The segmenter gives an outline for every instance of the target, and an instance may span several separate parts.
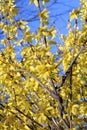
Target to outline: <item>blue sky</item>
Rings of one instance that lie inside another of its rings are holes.
[[[50,1],[47,5],[46,3],[46,7],[48,7],[48,9],[50,12],[50,18],[49,20],[50,24],[53,24],[53,21],[55,21],[55,24],[58,29],[61,32],[59,33],[66,34],[67,32],[67,25],[69,17],[69,13],[70,13],[72,9],[76,9],[80,4],[80,0],[55,0],[58,2],[55,4],[51,4],[55,1],[54,0],[50,0]],[[16,0],[15,4],[17,5],[15,6],[19,8],[19,13],[17,17],[16,18],[17,20],[21,18],[24,20],[28,20],[29,22],[29,26],[31,27],[31,31],[36,31],[36,30],[39,26],[40,22],[39,24],[39,18],[37,17],[38,11],[37,6],[36,8],[34,4],[33,3],[30,7],[29,2],[31,0]],[[21,47],[16,47],[16,52],[19,52],[20,48]],[[56,52],[54,51],[56,50],[54,46],[52,49],[52,52]],[[59,40],[58,37],[56,38],[57,42]],[[31,18],[36,17],[33,19]],[[18,58],[20,59],[19,55]],[[1,38],[1,33],[0,36]],[[1,49],[1,45],[0,47]]]
[[[52,26],[54,20],[55,22],[55,24],[58,29],[61,32],[59,33],[66,34],[68,30],[67,29],[67,25],[69,17],[69,12],[70,14],[71,10],[76,9],[80,4],[80,0],[56,0],[57,1],[56,4],[51,4],[55,1],[54,0],[50,0],[50,2],[46,4],[46,7],[48,7],[48,9],[50,12],[50,16],[51,16],[49,20],[49,21]],[[39,24],[39,18],[37,17],[38,11],[37,6],[36,8],[34,4],[30,5],[29,4],[29,0],[16,0],[16,7],[20,8],[19,9],[19,13],[17,17],[17,19],[21,18],[25,20],[28,20],[29,22],[29,26],[30,26],[32,31],[36,31],[36,30],[39,26],[40,22]],[[51,51],[54,53],[56,50],[56,49],[54,46]],[[59,39],[57,36],[56,40],[59,41]],[[35,16],[35,17],[33,20],[32,18]]]
[[[55,0],[49,0],[51,1],[45,6],[47,6],[49,11],[50,11],[50,14],[51,18],[49,20],[51,25],[52,24],[54,20],[57,27],[60,31],[62,34],[66,34],[67,32],[67,27],[66,29],[68,18],[69,20],[69,13],[70,13],[72,9],[76,9],[79,5],[80,4],[80,0],[56,0],[58,2],[57,3],[52,5],[52,4]],[[35,16],[37,16],[38,12],[37,6],[36,8],[34,4],[33,3],[30,7],[29,2],[31,0],[15,0],[16,2],[15,1],[16,7],[20,8],[19,9],[19,13],[17,17],[16,18],[16,19],[20,19],[21,18],[25,20],[28,20],[32,31],[35,31],[39,25],[39,22],[38,17],[37,17],[33,19],[31,19]],[[1,38],[1,33],[0,36]]]
[[[64,34],[67,33],[67,29],[66,28],[67,22],[69,18],[69,13],[70,13],[72,9],[76,9],[79,5],[80,4],[80,0],[57,0],[57,3],[52,5],[52,3],[55,1],[53,0],[49,0],[51,1],[47,4],[45,5],[47,6],[49,11],[50,11],[50,17],[51,15],[50,22],[51,24],[54,21],[57,21],[55,22],[56,24],[56,25],[60,31],[60,32]],[[32,30],[34,30],[39,26],[39,22],[37,17],[33,20],[32,21],[33,16],[34,16],[38,14],[38,10],[34,5],[33,3],[30,7],[29,4],[29,0],[16,0],[16,5],[19,9],[19,12],[18,19],[19,17],[24,19],[27,20],[28,18],[29,22],[29,26],[30,25]]]

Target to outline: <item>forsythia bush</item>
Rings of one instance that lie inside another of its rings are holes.
[[[16,17],[18,13],[18,9],[15,6],[15,0],[0,0],[0,29],[3,33],[3,39],[0,38],[0,42],[4,47],[0,49],[0,130],[81,130],[86,129],[85,127],[87,123],[87,0],[80,0],[80,6],[78,9],[74,10],[70,13],[70,19],[68,25],[68,31],[67,35],[60,35],[61,41],[62,39],[62,44],[58,44],[56,40],[55,42],[56,33],[58,33],[54,26],[49,27],[49,11],[45,6],[46,2],[50,2],[50,0],[30,0],[29,4],[34,3],[36,7],[37,7],[39,11],[38,15],[40,20],[40,25],[38,29],[37,28],[37,33],[31,31],[30,27],[28,22],[21,19],[18,21],[16,21]],[[21,47],[21,53],[22,57],[21,61],[17,61],[15,47]],[[52,45],[56,46],[58,50],[54,55],[51,51]],[[63,72],[61,75],[61,68]]]

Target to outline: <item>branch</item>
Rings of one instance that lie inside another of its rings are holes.
[[[0,76],[4,76],[3,75],[8,73],[11,72],[25,72],[26,73],[37,81],[44,89],[45,91],[46,89],[46,91],[50,96],[58,101],[62,114],[64,112],[62,104],[62,99],[58,94],[53,91],[50,92],[48,89],[38,78],[28,71],[23,69],[18,69],[16,70],[10,70],[1,74]],[[64,120],[62,116],[62,119],[67,128],[69,128],[69,126],[65,120]]]
[[[40,124],[31,117],[25,114],[20,110],[16,107],[14,106],[15,109],[21,114],[27,118],[31,120],[31,122],[35,123],[36,124],[41,127],[42,127],[44,126]]]
[[[31,127],[27,124],[25,123],[23,119],[20,118],[17,114],[12,111],[8,109],[9,112],[15,115],[16,119],[17,118],[28,127],[31,129]],[[5,107],[1,102],[0,104],[5,110]],[[0,115],[3,119],[5,116],[4,116],[0,114]]]
[[[31,120],[31,122],[35,123],[36,124],[41,127],[42,127],[44,126],[40,124],[31,117],[25,114],[15,106],[13,107],[21,114],[27,118]],[[18,119],[24,123],[25,123],[20,117],[16,115],[17,114],[12,111],[8,109],[9,112],[15,115]],[[1,102],[0,104],[4,109],[5,107]],[[26,125],[29,127],[30,127],[27,123]],[[1,113],[0,115],[1,117]]]
[[[63,86],[67,77],[71,71],[73,66],[75,63],[77,59],[82,52],[86,47],[84,46],[82,46],[80,50],[74,59],[71,61],[70,65],[65,73],[62,77],[62,81],[61,84],[59,84],[56,86],[57,88],[58,89]],[[63,114],[65,113],[63,107],[62,103],[62,99],[58,93],[57,96],[57,100],[59,104],[58,109],[59,112],[61,117],[64,124],[67,128],[70,128],[70,122],[69,124],[68,119],[64,120],[66,119],[63,119]]]
[[[61,85],[60,83],[57,87],[59,88],[63,86],[67,77],[70,72],[72,67],[75,63],[77,59],[82,52],[83,50],[87,48],[86,46],[82,46],[78,53],[75,57],[71,62],[67,70],[63,76],[62,75],[62,80]]]
[[[28,71],[23,69],[19,69],[15,70],[10,70],[1,74],[0,75],[1,76],[2,76],[9,73],[10,72],[24,72],[30,76],[34,79],[36,80],[34,81],[36,81],[45,89],[48,94],[50,94],[50,91],[48,89],[38,78]]]
[[[22,119],[16,114],[12,111],[8,111],[11,113],[15,115],[15,117],[21,121],[21,123],[23,123],[29,128],[32,130],[31,126],[30,126],[23,121],[25,120]]]
[[[52,116],[52,121],[57,129],[60,130],[61,130],[61,129],[54,118]]]

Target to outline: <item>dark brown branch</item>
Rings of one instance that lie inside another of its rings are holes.
[[[3,119],[4,117],[1,113],[0,115]]]
[[[72,87],[72,68],[76,61],[79,56],[86,47],[84,46],[82,46],[80,50],[76,56],[74,59],[73,57],[73,59],[70,64],[70,65],[64,75],[63,75],[61,84],[57,86],[59,88],[63,86],[68,75],[70,74],[70,85],[71,83],[70,87]],[[63,119],[63,114],[65,114],[63,105],[62,104],[62,99],[58,94],[57,98],[59,105],[58,110],[62,119],[63,122],[67,128],[70,128],[70,124],[67,118],[65,119],[67,120]],[[72,98],[72,95],[70,95],[71,97],[69,98]]]
[[[22,120],[24,119],[22,119],[17,115],[16,115],[17,114],[12,111],[8,109],[9,112],[15,115],[16,119],[17,117],[22,123],[26,123]],[[32,130],[32,128],[27,124],[25,124],[26,126]],[[0,104],[4,109],[5,107],[1,102]],[[0,114],[0,116],[4,118],[4,116]]]
[[[60,85],[59,84],[58,88],[63,86],[67,77],[69,74],[73,65],[74,65],[77,59],[84,49],[87,48],[87,47],[83,46],[82,46],[80,50],[73,60],[71,61],[70,65],[65,73],[62,77],[62,81]]]
[[[41,127],[42,127],[44,126],[40,124],[31,117],[30,116],[25,114],[20,110],[16,107],[14,106],[15,109],[21,114],[27,118],[31,120],[30,121],[36,124]]]
[[[72,68],[71,66],[70,77],[70,99],[72,103]],[[72,110],[70,113],[70,129],[72,129]]]
[[[17,119],[19,119],[22,123],[26,123],[22,120],[24,119],[22,119],[12,111],[8,111],[13,114],[14,114]],[[25,124],[26,126],[32,130],[32,128],[27,124]]]
[[[1,103],[0,102],[1,107],[4,107],[2,108],[6,107]]]

